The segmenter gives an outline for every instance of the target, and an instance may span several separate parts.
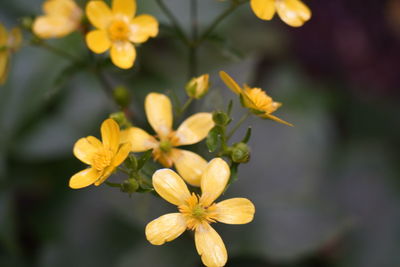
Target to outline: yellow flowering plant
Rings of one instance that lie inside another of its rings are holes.
[[[137,15],[139,8],[135,0],[93,0],[81,2],[72,0],[44,0],[43,5],[43,15],[21,19],[21,26],[30,36],[29,43],[68,60],[68,64],[62,72],[62,81],[68,82],[73,74],[81,72],[92,75],[99,83],[111,103],[107,108],[113,112],[100,126],[101,140],[91,135],[80,139],[72,147],[73,155],[88,167],[69,177],[69,188],[80,189],[93,185],[115,187],[128,194],[151,193],[177,206],[178,212],[164,215],[143,226],[145,236],[151,244],[160,245],[173,240],[188,230],[193,231],[196,250],[205,266],[224,266],[228,260],[227,248],[218,233],[211,227],[211,223],[240,224],[250,223],[254,219],[255,205],[247,198],[234,198],[215,202],[239,176],[239,166],[252,160],[249,140],[253,132],[249,126],[241,139],[232,142],[231,138],[242,128],[245,120],[251,115],[281,123],[290,126],[294,126],[274,114],[282,104],[275,101],[260,88],[253,88],[246,85],[241,86],[223,70],[218,75],[207,69],[201,76],[198,70],[202,67],[200,54],[205,42],[214,39],[215,28],[239,7],[249,2],[254,13],[263,20],[270,20],[276,12],[286,24],[295,27],[301,26],[312,17],[309,8],[299,0],[230,0],[230,5],[203,29],[199,19],[198,0],[190,0],[190,23],[188,31],[163,0],[154,0],[169,22],[160,28],[158,15],[143,14]],[[149,50],[156,49],[163,52],[165,38],[178,39],[179,55],[169,58],[168,66],[177,73],[181,71],[181,66],[175,65],[175,58],[186,57],[187,80],[181,81],[179,90],[159,90],[168,86],[140,88],[136,82],[147,75],[155,84],[163,78],[154,74],[153,70],[146,65],[146,60],[155,61],[160,68],[164,66],[158,57],[137,57],[137,47],[154,37],[154,46],[148,46]],[[19,27],[9,32],[0,23],[0,84],[6,79],[11,54],[19,48],[22,39]],[[246,111],[242,118],[238,120],[232,115],[233,101],[227,102],[227,108],[222,109],[210,100],[218,92],[211,84],[212,79],[220,80],[237,95]],[[74,32],[74,34],[64,40],[67,45],[58,45],[58,41],[46,40],[56,38],[61,39]],[[95,56],[109,51],[109,57]],[[148,125],[154,130],[149,133],[144,129]],[[190,193],[189,188],[198,193]]]

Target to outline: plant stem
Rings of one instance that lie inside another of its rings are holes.
[[[114,183],[106,181],[105,184],[111,187],[117,188],[121,188],[122,186],[122,185],[118,183]]]
[[[163,12],[168,18],[174,27],[176,32],[181,40],[181,41],[187,45],[191,44],[188,38],[184,32],[178,21],[174,15],[170,10],[165,4],[163,1],[164,0],[155,0],[158,5]]]
[[[193,99],[194,98],[189,98],[184,104],[180,110],[178,116],[182,115],[190,105],[192,103]]]
[[[251,114],[252,113],[248,112],[241,117],[241,118],[232,129],[228,134],[227,136],[227,140],[229,140],[233,135],[240,127],[242,124]]]

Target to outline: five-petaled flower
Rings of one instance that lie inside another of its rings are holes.
[[[170,169],[161,169],[154,173],[153,178],[153,185],[156,191],[162,198],[178,207],[179,213],[172,213],[164,215],[152,221],[146,227],[145,232],[147,240],[154,245],[160,245],[173,240],[179,236],[187,229],[194,231],[195,245],[204,265],[209,266],[217,267],[225,265],[227,260],[227,252],[224,244],[218,233],[209,225],[217,221],[228,224],[245,224],[252,221],[255,213],[255,208],[252,202],[245,198],[233,198],[222,201],[218,203],[213,203],[221,194],[225,189],[230,176],[230,171],[229,167],[225,161],[219,158],[215,158],[209,162],[201,178],[201,196],[189,192],[188,188],[180,176]]]
[[[47,0],[43,5],[43,10],[45,15],[37,17],[34,22],[33,27],[33,32],[38,36],[45,39],[52,38],[60,38],[65,36],[71,33],[79,28],[83,16],[83,12],[76,3],[72,0]]]
[[[204,139],[214,124],[211,113],[204,112],[195,114],[186,119],[178,128],[176,131],[172,131],[173,120],[172,105],[170,99],[165,95],[157,93],[149,93],[145,100],[145,109],[148,121],[157,134],[157,139],[140,128],[134,127],[122,131],[121,142],[130,142],[131,146],[132,152],[142,152],[148,150],[153,149],[153,158],[166,167],[171,167],[173,164],[177,170],[184,179],[193,186],[200,186],[200,177],[207,164],[206,160],[197,154],[187,150],[179,149],[175,148],[176,146],[189,145],[197,143]]]
[[[247,108],[253,113],[258,116],[262,118],[269,119],[285,124],[289,126],[293,126],[293,125],[271,114],[279,108],[282,104],[278,102],[273,101],[273,99],[269,96],[260,88],[251,88],[245,84],[242,89],[226,72],[220,70],[220,76],[224,83],[236,94],[240,96],[241,100],[243,106]]]
[[[136,49],[132,43],[141,43],[145,42],[151,37],[155,37],[158,33],[158,21],[152,16],[146,14],[135,17],[136,9],[136,0],[112,0],[112,10],[102,1],[90,1],[86,8],[86,13],[89,20],[97,29],[89,32],[86,36],[86,41],[89,48],[96,53],[103,53],[110,49],[110,54],[112,62],[120,68],[127,69],[133,66],[136,56]]]
[[[112,119],[107,119],[102,123],[101,128],[102,142],[95,137],[91,136],[79,139],[75,144],[73,151],[75,156],[80,160],[90,166],[90,167],[72,176],[69,182],[69,187],[76,189],[86,187],[92,184],[97,186],[103,183],[112,173],[128,156],[130,149],[130,143],[121,144],[120,139],[120,130],[118,124]]]
[[[8,75],[11,54],[17,50],[18,50],[21,44],[22,40],[22,36],[21,32],[19,28],[13,28],[9,33],[2,23],[0,23],[0,85],[5,83]]]
[[[276,12],[277,12],[280,18],[287,24],[293,27],[299,27],[303,25],[307,21],[311,18],[311,12],[309,8],[303,3],[299,0],[251,0],[250,4],[253,11],[257,17],[263,20],[271,20]]]

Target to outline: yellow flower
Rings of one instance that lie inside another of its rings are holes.
[[[91,136],[79,139],[75,144],[73,151],[74,154],[79,160],[91,166],[90,167],[72,176],[69,182],[69,187],[76,189],[86,187],[92,184],[97,186],[103,183],[112,173],[128,156],[130,149],[130,143],[120,144],[120,130],[118,125],[113,119],[107,119],[102,123],[101,128],[102,142],[95,137]]]
[[[172,130],[173,121],[172,106],[170,99],[165,95],[157,93],[149,93],[145,100],[145,109],[148,120],[151,126],[157,134],[157,139],[141,129],[134,126],[121,132],[121,142],[131,142],[131,152],[142,152],[153,148],[153,158],[166,167],[171,167],[173,164],[177,170],[184,179],[192,185],[200,186],[200,176],[208,163],[199,155],[190,151],[174,148],[178,146],[195,144],[203,140],[214,125],[211,113],[198,113],[193,115],[188,118],[180,125],[176,131]]]
[[[7,78],[9,69],[10,59],[12,53],[18,50],[21,45],[22,41],[22,34],[20,28],[13,28],[9,33],[7,30],[0,22],[0,84],[4,84]]]
[[[83,14],[82,10],[81,10],[73,0],[47,0],[43,5],[43,10],[45,15],[37,17],[34,22],[33,27],[33,32],[38,36],[44,39],[53,38],[60,38],[65,36],[71,33],[79,28]]]
[[[136,9],[136,0],[112,0],[112,10],[102,1],[93,1],[89,2],[86,8],[86,13],[90,21],[97,29],[90,32],[86,35],[86,41],[89,48],[94,52],[99,54],[105,52],[110,49],[111,60],[118,68],[127,69],[133,66],[136,56],[136,51],[133,43],[141,43],[145,42],[151,37],[155,37],[158,33],[158,21],[153,17],[149,15],[142,15],[135,17]]]
[[[173,240],[179,236],[187,229],[194,230],[194,234],[196,249],[201,258],[204,265],[209,266],[217,267],[226,265],[227,259],[227,252],[224,244],[218,233],[209,225],[217,221],[228,224],[245,224],[252,221],[255,213],[255,208],[252,202],[245,198],[233,198],[222,201],[218,203],[213,203],[221,194],[225,189],[230,176],[230,171],[229,167],[225,161],[219,158],[214,158],[207,166],[203,174],[201,181],[201,196],[190,194],[189,190],[180,176],[170,169],[161,169],[154,173],[153,178],[153,185],[158,194],[164,199],[178,207],[180,213],[170,213],[162,216],[150,222],[146,227],[145,232],[147,240],[154,245],[160,245]]]
[[[303,25],[307,21],[311,18],[311,12],[309,8],[303,3],[299,0],[251,0],[250,4],[253,11],[257,17],[263,20],[271,20],[276,12],[277,12],[280,18],[287,24],[293,27],[299,27]]]
[[[282,104],[278,102],[274,102],[272,98],[267,95],[265,91],[260,88],[251,88],[246,85],[244,85],[242,89],[225,71],[220,71],[220,76],[226,85],[228,87],[236,94],[240,96],[243,105],[256,115],[262,118],[269,119],[285,124],[289,126],[293,126],[293,125],[271,114],[277,110]]]
[[[208,91],[209,87],[209,74],[205,74],[198,77],[193,78],[187,83],[186,88],[185,87],[187,93],[190,98],[194,98],[199,99],[203,97]]]

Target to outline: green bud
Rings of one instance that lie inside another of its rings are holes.
[[[128,128],[132,126],[132,125],[128,120],[126,117],[124,112],[117,112],[110,114],[110,116],[109,117],[116,121],[122,129]]]
[[[212,115],[213,120],[217,126],[218,125],[225,126],[229,124],[231,121],[230,117],[225,112],[221,111],[214,111]]]
[[[121,190],[123,192],[128,193],[130,194],[136,192],[138,190],[139,186],[138,182],[134,179],[132,178],[130,178],[126,180],[122,183]]]
[[[241,143],[236,143],[232,148],[231,157],[232,161],[236,163],[245,163],[249,161],[250,157],[250,149],[247,144],[240,142]]]
[[[201,99],[208,91],[209,87],[209,74],[205,74],[198,77],[194,78],[193,78],[186,84],[185,88],[187,95],[191,98]]]
[[[126,87],[122,86],[119,86],[115,88],[113,92],[113,96],[115,100],[120,107],[125,108],[129,106],[131,98],[131,96],[130,92]]]
[[[135,156],[131,154],[132,155],[129,155],[125,162],[125,164],[130,171],[137,171],[138,169],[138,161]]]

